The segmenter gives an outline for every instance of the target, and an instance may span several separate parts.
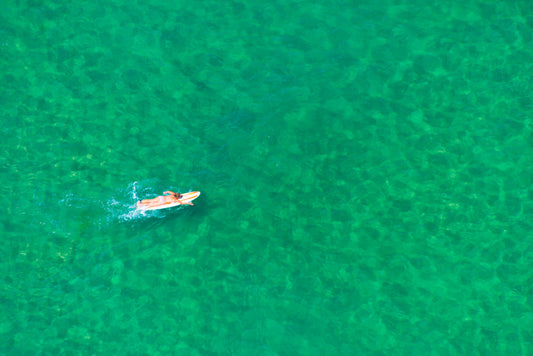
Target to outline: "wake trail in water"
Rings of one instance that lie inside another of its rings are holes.
[[[136,207],[136,203],[139,199],[138,192],[138,182],[136,181],[128,185],[128,187],[124,190],[119,191],[119,195],[118,199],[114,198],[108,201],[107,205],[111,220],[115,220],[118,218],[119,221],[129,221],[138,219],[146,216],[143,212],[138,210]]]
[[[124,222],[132,221],[149,218],[163,218],[167,216],[167,213],[162,211],[146,211],[137,209],[136,204],[137,201],[141,200],[140,196],[147,197],[153,196],[157,194],[152,187],[154,183],[150,181],[144,182],[140,182],[136,181],[128,185],[129,186],[124,190],[119,192],[119,199],[112,198],[107,205],[112,219],[114,220],[118,218],[119,221]]]

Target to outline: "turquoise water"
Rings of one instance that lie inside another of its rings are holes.
[[[533,160],[533,4],[529,1],[460,1],[433,5],[421,0],[312,2],[308,1],[22,1],[6,0],[0,16],[0,191],[3,203],[0,209],[0,353],[16,355],[118,354],[123,355],[523,355],[533,354],[533,192],[531,188]],[[155,197],[166,190],[203,192],[193,206],[143,214],[134,211],[135,199]]]

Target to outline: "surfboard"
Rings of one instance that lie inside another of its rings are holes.
[[[146,211],[147,210],[156,210],[165,209],[185,204],[192,201],[200,196],[200,192],[199,191],[195,191],[193,192],[183,193],[181,199],[180,197],[179,202],[169,203],[164,204],[145,207],[137,205],[137,209]]]

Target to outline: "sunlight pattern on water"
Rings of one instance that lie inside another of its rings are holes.
[[[446,3],[419,1],[334,1],[327,3],[292,1],[106,2],[8,0],[1,10],[0,49],[0,195],[2,199],[0,219],[0,353],[19,355],[51,354],[302,355],[460,355],[467,354],[522,355],[533,354],[531,281],[533,277],[531,239],[533,212],[530,169],[533,165],[533,89],[532,2],[481,1]],[[136,211],[136,200],[155,197],[167,190],[203,193],[194,205],[150,212]]]

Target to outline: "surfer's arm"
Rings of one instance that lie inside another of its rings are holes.
[[[176,194],[174,192],[170,191],[166,191],[162,194],[172,194],[170,195]]]

